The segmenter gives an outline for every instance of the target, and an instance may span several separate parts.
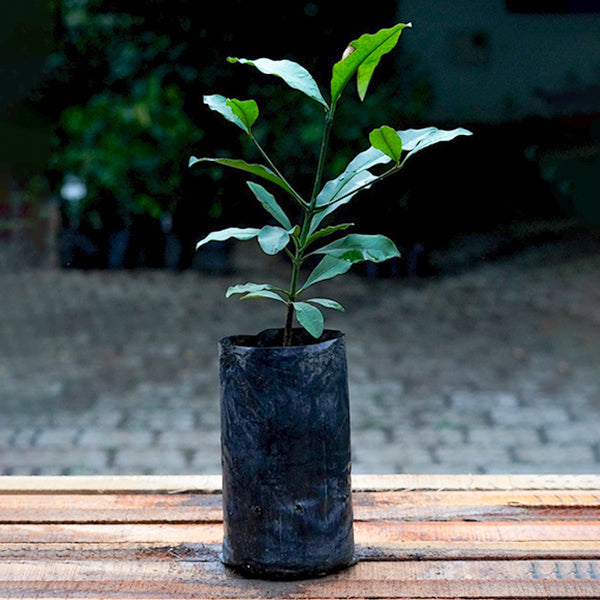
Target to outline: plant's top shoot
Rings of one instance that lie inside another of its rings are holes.
[[[190,166],[203,162],[210,162],[240,170],[253,177],[247,184],[254,196],[278,225],[266,225],[261,228],[229,228],[209,234],[197,244],[197,248],[208,243],[231,239],[246,240],[256,238],[262,250],[270,256],[285,251],[291,262],[290,282],[287,289],[267,283],[247,283],[230,287],[225,296],[240,295],[242,299],[265,298],[283,303],[287,307],[283,345],[293,345],[292,328],[294,319],[316,339],[322,335],[324,323],[321,307],[344,311],[343,307],[335,300],[310,296],[307,292],[314,285],[347,272],[353,264],[368,261],[378,263],[401,255],[394,243],[383,235],[346,234],[341,237],[335,235],[352,227],[352,223],[332,223],[328,220],[336,210],[349,202],[359,192],[402,169],[409,157],[431,145],[472,133],[462,128],[446,131],[432,127],[399,131],[387,125],[375,129],[369,134],[370,147],[356,156],[338,177],[322,185],[322,178],[336,107],[347,84],[355,75],[359,97],[363,101],[373,74],[381,58],[395,47],[403,30],[411,25],[401,23],[373,34],[365,34],[350,43],[339,62],[333,66],[329,102],[323,95],[311,74],[297,63],[287,60],[228,58],[229,62],[251,66],[265,74],[279,77],[288,85],[322,106],[324,111],[323,135],[311,194],[309,198],[298,192],[255,138],[252,128],[259,116],[258,104],[253,100],[242,100],[215,95],[204,96],[205,104],[244,131],[259,150],[263,163],[249,163],[241,159],[191,157]],[[294,224],[274,194],[254,179],[259,179],[279,195],[288,199],[300,214],[300,223]],[[301,280],[301,267],[308,258],[315,256],[323,256],[310,273]]]

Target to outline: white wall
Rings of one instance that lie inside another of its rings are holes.
[[[504,0],[401,0],[399,4],[399,21],[413,23],[413,28],[404,30],[400,43],[415,56],[430,76],[434,87],[435,100],[428,117],[438,120],[477,121],[503,121],[530,115],[554,116],[559,113],[576,111],[591,112],[589,92],[575,94],[574,106],[551,106],[533,93],[536,88],[552,93],[581,90],[592,85],[600,85],[600,14],[548,15],[511,14],[506,10]],[[595,110],[600,111],[600,103]]]

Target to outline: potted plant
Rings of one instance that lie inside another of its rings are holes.
[[[344,337],[341,332],[325,329],[322,308],[344,311],[337,300],[310,296],[314,285],[347,272],[352,265],[365,261],[378,263],[400,255],[394,243],[387,236],[346,233],[353,223],[332,223],[327,221],[359,192],[401,170],[409,157],[427,147],[471,132],[461,128],[447,131],[432,127],[399,131],[385,125],[370,132],[370,147],[357,155],[339,176],[321,185],[336,108],[347,83],[356,75],[359,98],[364,99],[371,77],[382,56],[394,48],[403,30],[411,24],[399,24],[372,34],[366,34],[351,42],[339,62],[333,66],[329,102],[324,97],[314,79],[300,64],[287,60],[228,58],[228,62],[252,66],[264,74],[276,76],[323,107],[323,135],[311,194],[307,197],[295,188],[254,136],[253,127],[260,113],[256,102],[213,95],[203,97],[206,105],[243,130],[257,148],[264,162],[254,163],[228,158],[191,158],[188,164],[219,164],[253,176],[246,185],[275,223],[258,228],[232,227],[206,235],[196,246],[222,241],[256,239],[266,255],[286,254],[291,264],[288,287],[267,283],[246,283],[229,287],[225,296],[268,299],[281,303],[285,312],[284,327],[250,335],[235,335],[220,340],[221,420],[224,526],[222,561],[248,575],[271,578],[293,578],[320,575],[346,567],[354,562],[350,476],[350,438],[348,392]],[[284,206],[262,182],[288,201]],[[312,267],[306,275],[301,269],[308,260]],[[316,265],[309,260],[320,256]]]

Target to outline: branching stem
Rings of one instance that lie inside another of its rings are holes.
[[[316,200],[321,184],[327,152],[333,121],[335,105],[331,105],[333,106],[327,111],[314,184],[310,202],[305,208],[303,225],[300,233],[299,240],[292,263],[292,271],[289,292],[289,300],[287,305],[287,309],[283,340],[283,346],[292,346],[292,335],[294,311],[294,307],[293,303],[296,299],[298,291],[298,281],[300,268],[304,260],[304,253],[306,248],[312,220],[317,211],[316,206]]]
[[[296,192],[293,187],[286,179],[276,166],[262,147],[256,138],[255,138],[250,131],[248,135],[270,167],[281,180],[285,182],[289,189],[294,199],[301,205],[304,210],[306,210],[308,206],[307,202],[303,199],[301,195]]]

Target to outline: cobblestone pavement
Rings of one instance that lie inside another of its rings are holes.
[[[329,314],[328,325],[346,331],[352,410],[354,472],[359,473],[600,473],[600,255],[568,256],[541,248],[453,275],[421,280],[371,280],[352,275],[322,285],[321,295],[333,296],[347,306],[346,315]],[[246,244],[238,255],[235,276],[206,276],[196,272],[90,272],[34,270],[0,274],[0,474],[178,474],[219,472],[218,394],[216,345],[219,337],[281,324],[281,307],[262,301],[223,300],[225,286],[245,280],[262,281],[267,276],[261,262]],[[281,265],[274,264],[271,275],[279,277]]]

